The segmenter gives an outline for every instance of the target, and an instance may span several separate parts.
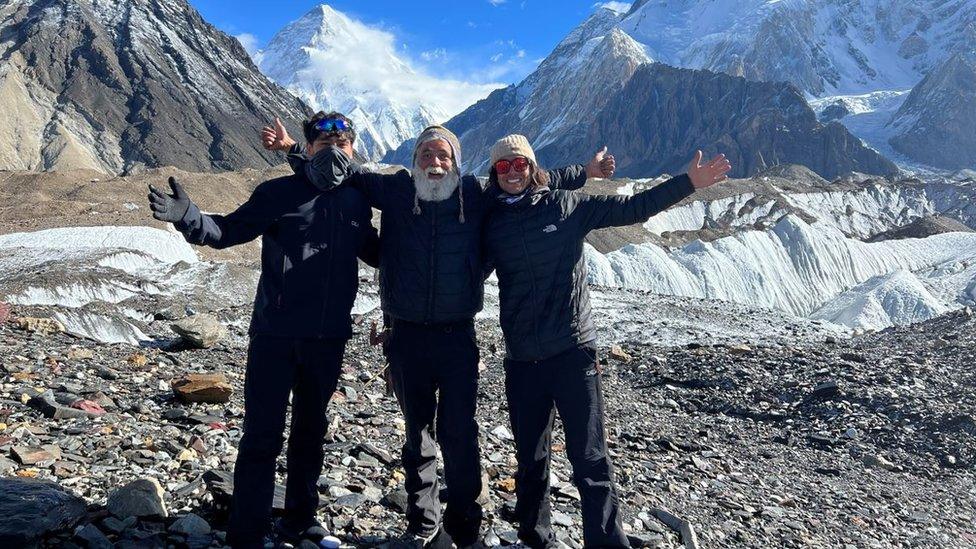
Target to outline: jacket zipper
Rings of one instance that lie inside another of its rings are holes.
[[[539,307],[536,300],[538,294],[534,271],[534,266],[527,248],[523,219],[523,213],[520,209],[516,208],[516,216],[518,221],[520,233],[520,239],[522,244],[525,261],[528,266],[530,277],[532,293],[531,299],[534,318],[539,318]],[[533,333],[537,350],[537,356],[541,356],[541,342],[539,338],[539,333],[538,326],[533,326]]]
[[[426,322],[431,322],[433,317],[435,284],[436,254],[437,218],[437,202],[431,202],[431,243],[429,253],[429,266],[430,264],[428,295],[428,304],[426,318]]]
[[[330,220],[328,237],[325,244],[328,251],[328,259],[326,268],[324,284],[325,290],[323,300],[323,306],[320,321],[320,336],[325,332],[329,298],[331,294],[330,287],[330,283],[333,264],[333,255],[334,245],[336,240],[335,235],[338,213],[334,203],[336,198],[335,191],[322,194],[323,198],[327,197],[326,214]]]

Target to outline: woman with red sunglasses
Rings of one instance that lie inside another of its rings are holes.
[[[563,422],[568,457],[573,467],[573,480],[581,495],[584,547],[630,547],[619,517],[619,504],[606,444],[603,397],[583,252],[584,239],[592,229],[641,223],[700,189],[724,180],[731,166],[722,154],[702,166],[702,153],[698,150],[686,173],[633,196],[595,196],[573,191],[549,190],[546,172],[539,167],[527,138],[512,134],[498,141],[491,150],[490,184],[498,186],[497,200],[484,229],[485,254],[497,271],[500,303],[500,318],[506,345],[506,393],[519,466],[516,476],[516,511],[520,539],[531,548],[556,546],[551,527],[548,494],[551,435],[556,409]]]

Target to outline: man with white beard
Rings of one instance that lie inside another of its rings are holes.
[[[411,169],[385,175],[363,171],[342,151],[332,148],[333,173],[350,173],[344,182],[362,190],[371,206],[381,210],[380,291],[383,312],[390,322],[386,349],[394,385],[406,424],[406,441],[402,450],[408,496],[407,539],[416,546],[429,545],[440,531],[440,509],[435,440],[441,445],[448,496],[443,528],[459,548],[478,544],[482,510],[477,500],[482,488],[476,411],[479,353],[473,319],[483,306],[484,265],[482,257],[481,230],[493,198],[473,175],[460,176],[461,150],[457,137],[442,125],[425,128],[416,141]],[[581,188],[588,177],[609,177],[613,171],[613,158],[600,151],[587,166],[577,165],[549,172],[552,186],[565,189]],[[268,149],[288,150],[292,144],[283,130],[264,129],[264,144]],[[304,169],[300,158],[292,153],[289,160],[296,171]]]

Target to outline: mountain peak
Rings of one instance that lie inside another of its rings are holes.
[[[326,4],[319,4],[280,30],[258,56],[261,69],[274,80],[318,110],[343,112],[353,120],[358,129],[357,150],[370,160],[379,160],[387,152],[433,123],[440,123],[488,93],[494,87],[439,80],[414,68],[398,49],[395,37],[386,31],[372,27],[354,19]]]
[[[277,113],[293,120],[307,114],[307,107],[263,76],[237,41],[209,24],[184,0],[67,0],[60,2],[8,2],[0,11],[0,49],[9,55],[0,70],[0,94],[5,98],[0,120],[0,169],[50,170],[87,168],[109,173],[138,171],[149,167],[174,166],[190,171],[233,170],[278,163],[280,158],[262,148],[251,133]]]

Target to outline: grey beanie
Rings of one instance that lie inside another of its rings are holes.
[[[412,166],[416,167],[418,154],[422,144],[430,141],[439,140],[444,140],[449,144],[452,150],[453,167],[458,177],[458,187],[460,206],[459,221],[465,224],[463,189],[463,181],[461,177],[461,152],[460,143],[456,135],[448,129],[439,125],[426,127],[417,138],[414,149],[412,159]],[[414,207],[413,212],[416,216],[421,214],[419,199],[415,189]]]

